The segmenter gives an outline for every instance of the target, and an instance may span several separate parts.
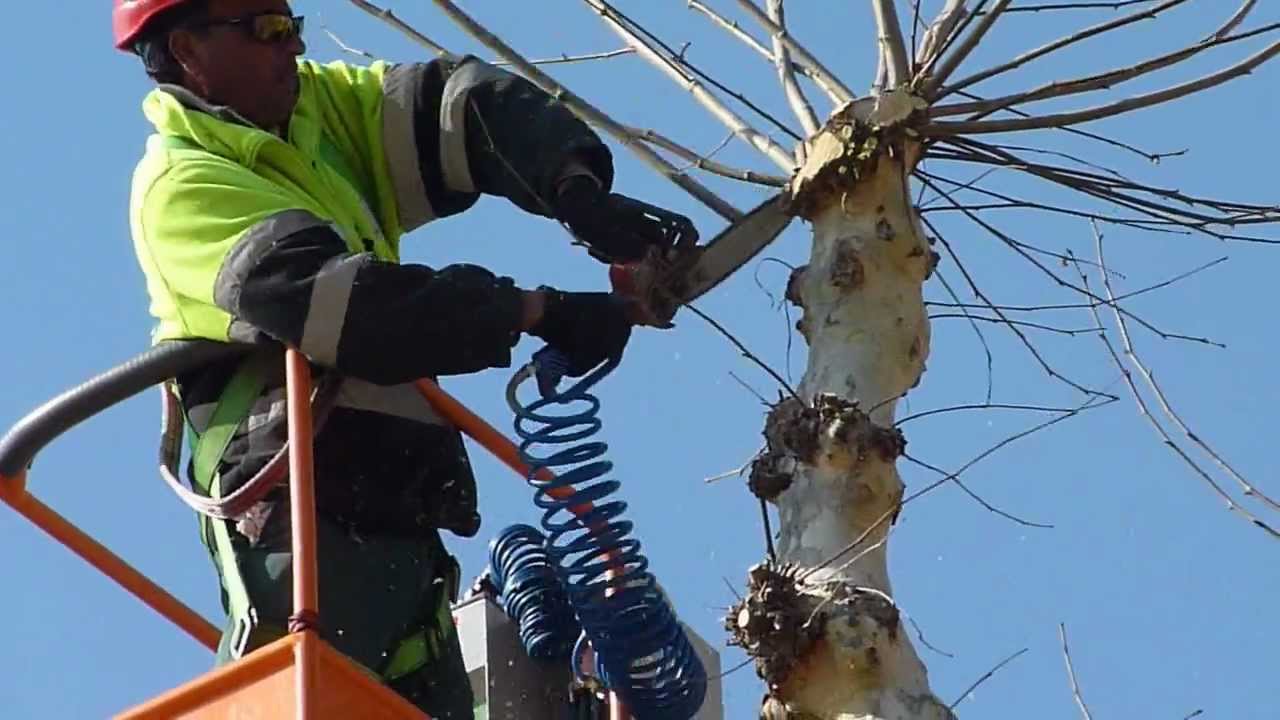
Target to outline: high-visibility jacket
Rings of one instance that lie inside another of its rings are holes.
[[[301,349],[321,370],[343,377],[342,390],[317,442],[317,499],[321,512],[364,533],[412,534],[418,527],[436,527],[471,536],[478,529],[474,482],[458,432],[440,420],[409,383],[414,379],[508,365],[521,322],[521,296],[511,281],[469,264],[434,268],[398,263],[400,236],[433,220],[465,210],[483,193],[502,195],[531,213],[547,215],[553,186],[569,172],[588,172],[608,186],[612,179],[611,155],[595,134],[561,105],[522,79],[469,57],[462,61],[361,67],[300,61],[300,98],[283,137],[253,126],[228,108],[212,106],[179,87],[161,86],[146,97],[143,110],[156,129],[134,176],[130,217],[135,248],[147,281],[157,340],[179,338],[252,341],[269,338]],[[282,376],[272,376],[228,445],[219,469],[222,493],[229,492],[263,466],[285,440]],[[235,367],[228,364],[178,378],[184,406],[194,431],[203,432]],[[238,527],[251,541],[261,528],[243,521]]]

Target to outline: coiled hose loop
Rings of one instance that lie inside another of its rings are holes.
[[[618,365],[614,358],[563,391],[556,391],[565,362],[546,349],[535,355],[534,364],[519,371],[508,386],[507,398],[514,413],[522,460],[532,469],[528,481],[536,490],[534,503],[544,511],[541,524],[548,534],[546,550],[596,657],[600,678],[628,704],[634,716],[643,720],[688,720],[699,710],[706,692],[706,673],[676,616],[650,571],[639,540],[632,537],[633,523],[621,518],[627,503],[609,499],[620,487],[619,481],[603,479],[612,469],[612,463],[604,459],[609,445],[597,440],[588,440],[602,429],[599,400],[588,390]],[[526,405],[518,401],[518,386],[535,374],[542,397]],[[536,477],[543,468],[554,472],[554,480]]]
[[[555,568],[545,546],[545,536],[535,528],[521,524],[507,527],[490,544],[490,579],[499,595],[503,609],[516,622],[520,639],[530,657],[547,660],[568,660],[575,640],[580,635],[580,628],[563,588],[557,580]]]

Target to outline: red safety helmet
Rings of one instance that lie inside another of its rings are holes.
[[[149,23],[158,15],[165,11],[189,1],[190,0],[114,0],[112,15],[112,22],[115,46],[121,50],[130,51]]]

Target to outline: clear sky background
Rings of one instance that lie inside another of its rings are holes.
[[[1067,623],[1077,675],[1095,718],[1180,719],[1203,707],[1207,719],[1277,718],[1278,544],[1228,511],[1158,439],[1127,399],[1017,442],[974,467],[962,478],[991,504],[1054,529],[1026,528],[986,511],[952,485],[908,506],[890,542],[895,598],[945,656],[917,644],[937,694],[950,703],[999,660],[1028,648],[959,707],[960,715],[1000,720],[1076,718],[1056,630]],[[6,426],[52,395],[147,348],[151,320],[127,232],[128,180],[149,129],[138,106],[149,85],[136,60],[111,50],[107,2],[9,3],[5,113],[0,113],[1,314],[6,348],[0,355],[0,426]],[[721,618],[747,568],[765,554],[758,508],[738,478],[707,485],[702,479],[738,466],[758,448],[765,409],[730,373],[774,399],[777,387],[701,321],[685,313],[673,332],[638,331],[622,369],[600,387],[612,457],[647,553],[684,620],[722,646]],[[0,718],[102,718],[194,677],[211,666],[211,655],[5,508],[0,508]],[[1109,227],[1109,255],[1121,291],[1139,289],[1225,255],[1229,262],[1133,302],[1131,308],[1167,331],[1214,338],[1226,350],[1136,333],[1139,349],[1195,427],[1254,481],[1280,495],[1274,460],[1276,411],[1274,283],[1280,248]],[[75,430],[39,457],[30,477],[31,490],[218,623],[216,578],[189,511],[163,487],[154,470],[159,403],[150,391]],[[1192,150],[1155,166],[1130,153],[1053,132],[1008,140],[1082,154],[1139,179],[1206,195],[1274,204],[1277,63],[1206,95],[1090,127],[1157,151]],[[431,225],[405,240],[406,260],[434,264],[467,260],[515,277],[521,284],[595,290],[607,286],[606,274],[550,222],[522,215],[503,201],[488,198],[462,217]],[[553,69],[555,76],[632,125],[661,129],[696,148],[713,149],[726,135],[684,92],[636,57]],[[992,94],[1131,63],[1204,36],[1239,4],[1205,0],[1137,28],[1032,65],[1020,81],[981,87]],[[775,304],[788,274],[777,262],[749,266],[701,304],[773,366],[799,380],[805,348]],[[622,3],[675,45],[690,41],[689,57],[792,124],[771,68],[675,1]],[[534,58],[614,49],[620,43],[577,1],[471,0],[465,6]],[[874,33],[866,3],[792,0],[789,14],[796,33],[857,91],[868,87],[874,67]],[[988,234],[950,214],[937,213],[942,229],[991,298],[1010,305],[1074,301]],[[972,328],[964,320],[938,319],[927,374],[900,414],[983,400],[987,391],[986,359]],[[995,411],[939,415],[904,426],[913,456],[952,469],[1043,416]],[[395,61],[422,59],[423,52],[341,0],[300,0],[295,9],[310,16],[309,55],[320,60],[347,57],[320,31],[322,19],[350,44]],[[485,525],[475,540],[449,540],[470,578],[481,571],[487,539],[507,524],[537,519],[523,482],[476,451]],[[1006,329],[982,325],[995,360],[995,401],[1075,406],[1081,395],[1050,379]],[[1116,16],[1112,10],[1010,15],[965,67],[975,71],[1071,30]],[[1123,395],[1124,386],[1097,338],[1027,330],[1051,364],[1079,381]],[[990,220],[1025,242],[1093,257],[1089,226],[1078,218],[1006,212]],[[617,143],[618,190],[688,212],[710,237],[722,224],[674,187],[641,167]],[[510,371],[496,370],[446,383],[466,403],[501,427],[510,421],[501,396]],[[1258,40],[1211,52],[1171,73],[1097,96],[1095,102],[1191,77],[1263,47]],[[455,31],[428,1],[399,1],[394,10],[455,51],[489,55]],[[753,718],[763,688],[748,667],[726,678],[726,718]],[[1049,202],[1072,198],[1004,171],[987,179],[990,187]],[[792,264],[807,256],[808,227],[798,221],[767,253]],[[1030,318],[1068,329],[1092,325],[1087,312]],[[762,189],[717,184],[742,208],[765,197]],[[735,142],[718,159],[770,169]],[[934,480],[927,470],[902,462],[909,491]],[[977,170],[937,163],[931,171],[969,180]],[[954,263],[945,259],[940,271],[969,300]],[[1280,20],[1268,2],[1252,25]],[[948,300],[936,279],[926,287],[931,299]],[[721,650],[725,668],[743,658],[732,648]]]

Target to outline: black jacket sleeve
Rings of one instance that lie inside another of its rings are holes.
[[[371,382],[388,385],[430,376],[464,373],[510,365],[510,351],[521,335],[522,296],[509,278],[500,278],[480,267],[462,264],[435,269],[420,265],[381,262],[368,253],[352,254],[332,228],[303,210],[290,210],[268,219],[246,233],[224,262],[215,284],[214,301],[240,323],[297,348],[318,363]]]
[[[505,197],[528,212],[548,216],[556,182],[571,173],[592,174],[607,191],[614,180],[611,152],[598,136],[565,106],[526,80],[469,56],[460,61],[436,60],[429,63],[396,65],[385,76],[384,131],[387,147],[416,154],[421,184],[434,217],[443,217],[468,208],[480,192]],[[404,157],[391,157],[392,166],[403,163]]]

